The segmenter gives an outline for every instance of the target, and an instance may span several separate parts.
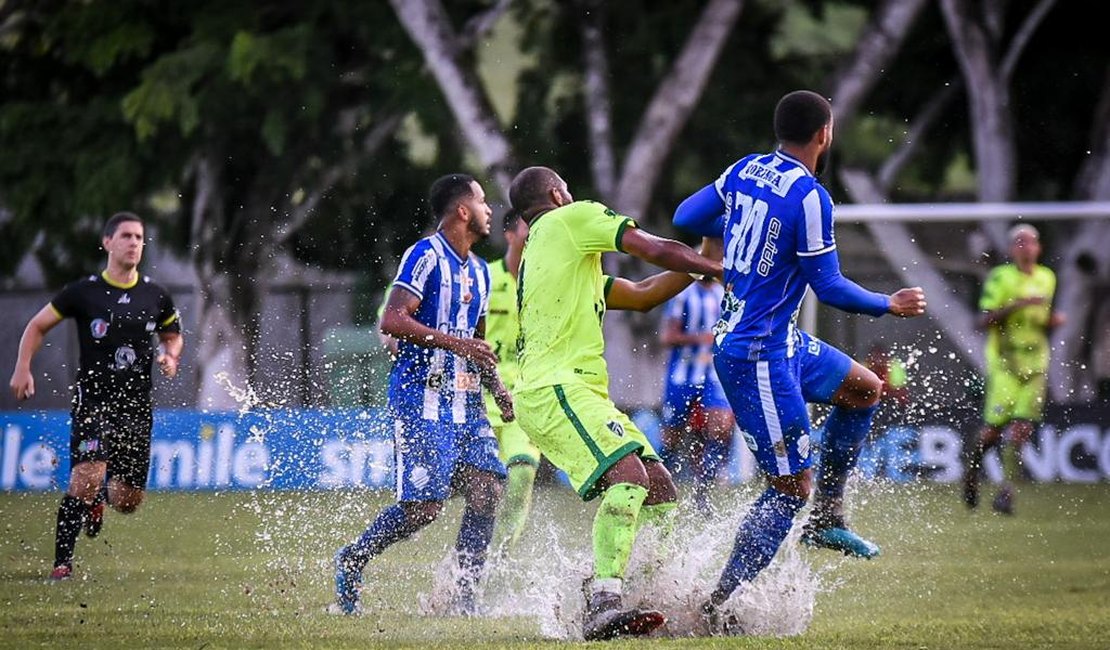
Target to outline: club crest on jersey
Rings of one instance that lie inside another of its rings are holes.
[[[114,356],[115,368],[118,370],[124,370],[129,368],[134,364],[137,355],[134,349],[128,346],[122,346],[116,349]]]
[[[100,339],[106,336],[109,328],[109,322],[103,319],[98,319],[93,320],[90,324],[91,333],[94,339]]]
[[[615,434],[620,437],[624,437],[625,431],[621,423],[614,421],[609,421],[606,426],[610,430]]]
[[[455,276],[455,279],[458,283],[462,291],[461,303],[465,304],[469,304],[473,297],[470,287],[472,283],[472,280],[469,274],[464,270]]]

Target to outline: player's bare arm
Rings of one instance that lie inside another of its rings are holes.
[[[997,309],[983,312],[980,316],[978,324],[980,329],[984,330],[990,327],[1001,325],[1009,316],[1018,311],[1027,307],[1034,306],[1038,306],[1044,304],[1045,300],[1044,296],[1030,296],[1015,300],[1004,306]]]
[[[705,275],[720,278],[722,274],[721,262],[707,258],[681,242],[656,236],[637,228],[626,228],[621,237],[621,249],[638,258],[668,270]]]
[[[625,310],[646,312],[662,304],[679,293],[694,281],[688,273],[670,271],[656,274],[637,282],[622,278],[615,278],[606,297],[606,308],[612,310]]]
[[[380,329],[384,333],[397,339],[425,347],[442,348],[475,362],[483,369],[496,367],[497,359],[489,345],[483,339],[457,337],[419,323],[413,316],[419,308],[421,301],[420,297],[401,287],[394,287],[391,291],[381,319]]]
[[[606,308],[616,310],[648,311],[677,295],[693,281],[693,275],[676,271],[666,271],[636,282],[621,278],[615,278],[606,297]],[[683,334],[680,327],[676,328],[672,326],[663,332],[663,345],[681,345],[701,343],[700,336]],[[719,238],[703,238],[700,254],[709,260],[719,262],[723,256],[723,247]]]
[[[164,332],[158,334],[160,343],[159,350],[156,360],[163,375],[170,378],[176,377],[184,345],[182,335],[178,332]]]
[[[27,324],[20,340],[17,360],[10,382],[10,387],[16,399],[23,400],[28,399],[33,396],[35,391],[33,374],[31,370],[31,363],[34,356],[40,348],[45,335],[63,319],[49,303],[41,309]]]
[[[512,397],[501,379],[496,367],[491,368],[481,368],[480,373],[481,384],[490,392],[501,413],[503,422],[512,422],[515,418]],[[483,315],[479,320],[475,329],[475,338],[485,341],[486,331],[486,319]]]

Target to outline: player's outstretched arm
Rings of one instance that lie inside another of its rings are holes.
[[[710,276],[720,278],[722,274],[722,268],[719,261],[712,260],[700,254],[688,246],[678,241],[662,238],[637,228],[626,228],[622,235],[620,245],[621,250],[655,265],[669,270]]]
[[[621,278],[614,278],[606,296],[606,308],[616,310],[648,311],[677,295],[693,281],[693,276],[687,273],[672,271],[666,271],[636,282]],[[699,253],[710,260],[719,262],[723,252],[720,240],[708,237],[704,239]]]
[[[31,369],[31,362],[34,356],[40,348],[45,335],[63,319],[52,306],[48,304],[41,309],[27,324],[20,340],[17,359],[10,382],[10,387],[16,400],[24,400],[33,396],[35,391],[33,375]]]
[[[420,308],[421,298],[403,287],[395,286],[390,293],[380,324],[380,328],[382,332],[399,340],[409,342],[423,347],[442,348],[475,362],[482,368],[493,368],[498,360],[489,345],[483,340],[476,338],[462,338],[425,326],[412,316]]]
[[[798,257],[803,276],[821,302],[846,312],[865,314],[877,317],[889,313],[897,313],[892,311],[892,296],[867,290],[841,274],[837,251],[833,249],[818,255]]]
[[[636,282],[623,278],[613,278],[606,297],[606,308],[612,310],[625,310],[646,312],[663,303],[679,293],[693,282],[691,274],[672,271],[665,271]]]
[[[672,222],[675,227],[706,237],[715,237],[719,238],[723,236],[725,206],[718,193],[715,184],[709,184],[683,201],[676,210]]]

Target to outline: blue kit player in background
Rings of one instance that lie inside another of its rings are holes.
[[[384,509],[357,540],[341,548],[336,555],[336,602],[331,611],[347,614],[359,614],[362,571],[369,560],[436,519],[453,490],[463,493],[466,503],[455,547],[460,573],[455,609],[460,614],[473,614],[475,589],[485,563],[505,472],[484,406],[482,388],[490,389],[505,421],[514,420],[511,399],[495,370],[496,356],[483,338],[489,297],[490,276],[487,263],[470,251],[473,244],[489,235],[492,212],[479,183],[466,174],[450,174],[435,181],[430,190],[430,207],[440,221],[438,231],[418,241],[405,252],[380,322],[381,330],[398,341],[398,355],[391,372],[388,397],[390,414],[394,422],[397,503]]]
[[[807,401],[834,405],[825,425],[815,507],[802,540],[868,559],[880,553],[877,546],[853,533],[844,522],[843,495],[847,474],[854,466],[880,398],[881,383],[875,374],[837,349],[795,327],[805,293],[811,287],[822,302],[841,310],[877,317],[887,313],[908,317],[924,314],[926,302],[921,288],[904,288],[889,296],[868,291],[841,275],[834,236],[832,201],[815,176],[822,171],[832,142],[833,118],[830,103],[818,94],[802,90],[784,95],[774,111],[774,133],[780,147],[772,153],[747,155],[726,169],[719,179],[685,200],[675,213],[674,225],[700,235],[724,237],[724,300],[716,334],[715,365],[746,442],[770,482],[740,523],[730,558],[703,611],[712,630],[719,631],[718,610],[739,585],[751,581],[770,562],[814,488]]]
[[[713,363],[713,329],[720,315],[720,306],[724,292],[721,284],[711,279],[702,279],[690,285],[668,303],[660,336],[661,343],[671,348],[664,388],[662,444],[659,455],[672,473],[679,474],[682,452],[687,451],[694,476],[694,502],[699,512],[707,516],[713,512],[707,497],[720,468],[728,458],[735,421]]]

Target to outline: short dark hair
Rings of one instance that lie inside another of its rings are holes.
[[[143,226],[143,220],[135,213],[124,211],[116,213],[107,220],[102,230],[102,238],[109,238],[113,237],[119,225],[125,222],[136,222]]]
[[[538,205],[542,205],[547,201],[550,190],[558,188],[559,176],[555,171],[549,168],[540,166],[533,166],[523,170],[514,177],[510,187],[510,201],[512,209],[524,216]]]
[[[472,176],[462,173],[453,173],[441,177],[434,181],[429,191],[429,200],[433,215],[437,218],[443,217],[456,203],[460,198],[473,196],[473,190],[470,184],[476,181]]]
[[[832,120],[832,109],[829,101],[817,93],[806,90],[798,90],[787,94],[781,98],[776,107],[774,115],[774,135],[780,143],[803,145],[810,142],[814,135]]]

